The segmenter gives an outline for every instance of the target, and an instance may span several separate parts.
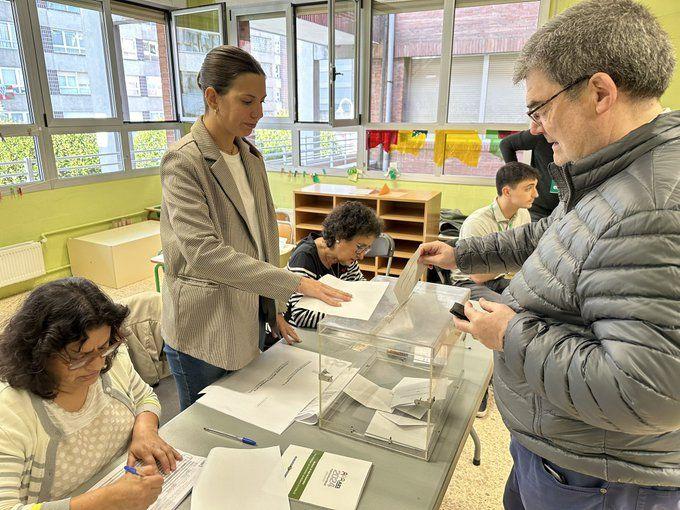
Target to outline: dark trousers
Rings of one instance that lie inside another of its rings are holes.
[[[177,387],[181,412],[194,403],[199,397],[200,392],[206,387],[212,384],[230,372],[226,370],[176,350],[166,344],[163,349],[167,356],[169,367]],[[259,349],[264,351],[265,330],[264,321],[260,320]]]
[[[506,485],[503,501],[505,510],[680,510],[680,487],[648,487],[630,484],[608,482],[601,479],[562,468],[541,458],[524,447],[512,437],[510,447],[514,464]],[[551,474],[552,469],[556,472],[561,481]]]

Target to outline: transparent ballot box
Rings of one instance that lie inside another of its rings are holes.
[[[445,285],[418,282],[409,299],[399,306],[394,292],[395,278],[378,276],[371,281],[386,281],[390,284],[369,321],[328,316],[319,323],[318,332],[320,367],[319,427],[330,431],[423,459],[429,460],[448,413],[452,398],[460,386],[463,363],[462,334],[453,326],[453,316],[449,311],[455,302],[464,303],[469,299],[469,290]]]

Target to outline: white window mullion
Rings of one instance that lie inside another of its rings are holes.
[[[453,31],[455,11],[455,0],[445,0],[443,18],[442,48],[441,55],[440,79],[438,99],[437,124],[445,124],[447,121],[452,59],[453,47]]]
[[[482,79],[480,92],[479,113],[478,122],[482,124],[485,120],[485,116],[487,96],[488,89],[489,73],[489,65],[490,59],[489,54],[485,54],[483,64]]]

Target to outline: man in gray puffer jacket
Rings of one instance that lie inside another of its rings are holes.
[[[526,80],[531,130],[553,144],[555,164],[550,169],[560,191],[560,204],[549,218],[507,232],[461,241],[455,248],[439,242],[424,244],[422,262],[469,273],[518,272],[503,296],[505,304],[480,301],[485,313],[466,306],[468,320],[455,323],[495,351],[494,387],[497,405],[511,434],[511,446],[514,464],[503,500],[507,509],[680,509],[680,112],[664,112],[658,100],[670,83],[675,59],[668,36],[647,9],[631,0],[599,0],[579,3],[540,28],[526,45],[515,69],[515,81]]]

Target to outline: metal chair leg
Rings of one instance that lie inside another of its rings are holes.
[[[481,463],[481,442],[478,435],[473,427],[471,430],[470,435],[473,440],[474,446],[473,464],[478,467]]]

